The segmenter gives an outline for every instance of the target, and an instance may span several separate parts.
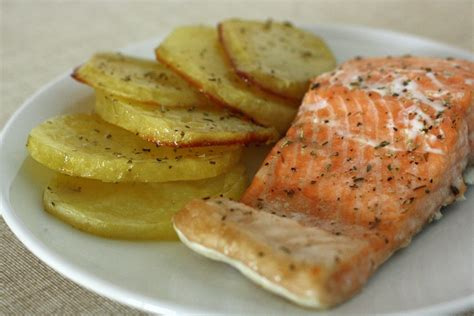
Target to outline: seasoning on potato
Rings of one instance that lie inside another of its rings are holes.
[[[245,168],[241,165],[237,165],[227,172],[218,176],[201,180],[154,183],[127,182],[119,183],[105,183],[100,181],[57,174],[50,182],[44,192],[43,203],[46,211],[67,223],[83,231],[97,235],[110,238],[142,240],[150,239],[161,240],[178,240],[172,225],[171,216],[189,201],[196,198],[225,197],[238,200],[246,186]]]
[[[263,21],[253,21],[237,19],[230,19],[219,23],[219,38],[226,53],[238,75],[272,93],[298,101],[298,106],[309,86],[309,80],[324,72],[332,70],[336,66],[336,61],[329,48],[323,40],[314,34],[292,26],[289,22],[279,23],[271,20]]]
[[[76,69],[71,77],[96,89],[105,90],[120,97],[144,103],[175,107],[180,106],[185,107],[196,106],[209,106],[212,102],[200,93],[190,85],[162,64],[156,61],[132,57],[117,53],[97,53],[85,63]]]
[[[194,180],[217,176],[227,171],[241,160],[242,147],[236,146],[215,146],[188,148],[175,148],[159,146],[146,141],[127,131],[100,119],[97,115],[79,114],[71,114],[52,118],[34,128],[29,135],[27,147],[32,157],[39,162],[53,170],[64,174],[100,180],[106,182],[158,182],[182,180]]]
[[[237,113],[221,108],[211,106],[205,107],[159,107],[155,105],[141,104],[120,98],[97,90],[95,109],[96,113],[104,120],[137,134],[145,140],[166,146],[183,147],[258,143],[269,143],[277,140],[278,132],[273,128],[268,128],[259,126]]]
[[[233,19],[224,21],[217,28],[204,26],[178,27],[155,50],[156,61],[128,56],[118,53],[97,53],[82,65],[76,68],[71,77],[93,88],[96,96],[93,114],[71,114],[54,117],[33,128],[28,137],[27,148],[33,159],[58,173],[52,180],[44,192],[43,200],[45,211],[83,231],[108,238],[171,240],[177,239],[171,221],[172,215],[193,198],[227,197],[238,200],[247,186],[245,169],[240,161],[246,145],[276,142],[279,136],[284,135],[295,116],[309,78],[334,67],[334,58],[324,42],[315,36],[282,23],[245,21]]]
[[[216,29],[211,27],[203,26],[178,27],[164,40],[156,50],[157,59],[170,67],[187,80],[213,99],[225,106],[238,110],[264,126],[273,126],[282,134],[287,130],[296,113],[295,105],[284,99],[265,93],[242,80],[235,74],[225,57],[219,43]]]

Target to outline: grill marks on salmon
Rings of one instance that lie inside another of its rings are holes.
[[[357,59],[345,63],[332,73],[327,73],[315,79],[305,97],[295,120],[284,138],[273,148],[242,198],[244,205],[224,200],[191,203],[174,218],[175,227],[184,241],[198,252],[229,263],[266,288],[304,306],[325,308],[346,300],[359,290],[379,265],[398,249],[407,245],[415,234],[427,223],[440,215],[439,208],[462,197],[466,187],[461,176],[474,152],[474,112],[472,104],[474,85],[474,64],[467,61],[448,59],[402,57]],[[258,256],[261,247],[269,255],[264,259]],[[237,209],[249,216],[234,215]]]

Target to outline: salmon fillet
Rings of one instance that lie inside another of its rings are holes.
[[[343,64],[334,72],[324,74],[315,79],[305,97],[295,120],[284,138],[272,149],[239,203],[223,199],[195,200],[174,216],[174,226],[183,242],[198,253],[229,263],[265,288],[303,306],[318,308],[326,308],[343,302],[359,291],[374,271],[398,249],[408,245],[413,237],[427,223],[440,217],[440,208],[462,197],[466,189],[462,175],[464,169],[474,162],[474,64],[468,60],[407,57],[357,58]]]

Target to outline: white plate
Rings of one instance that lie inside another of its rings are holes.
[[[1,135],[0,162],[2,208],[4,218],[17,237],[37,256],[47,264],[68,278],[100,294],[140,309],[161,313],[240,313],[305,314],[314,312],[293,305],[257,287],[229,266],[208,260],[193,253],[178,242],[131,242],[107,240],[82,233],[55,219],[42,210],[41,194],[52,173],[27,157],[25,142],[30,129],[45,119],[58,114],[88,110],[92,101],[92,89],[77,83],[69,77],[69,71],[44,87],[33,96],[13,115]],[[474,306],[474,241],[473,224],[474,194],[471,188],[466,195],[467,200],[446,208],[442,220],[427,227],[408,247],[394,255],[370,280],[362,292],[351,300],[327,313],[348,314],[385,313],[444,313],[464,310]],[[459,57],[474,60],[473,54],[448,46],[412,36],[390,32],[350,26],[314,26],[309,28],[326,39],[340,62],[354,56],[395,55],[405,54]],[[160,41],[161,37],[128,47],[124,52],[153,59],[153,49]]]

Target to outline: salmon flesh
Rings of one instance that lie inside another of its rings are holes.
[[[195,251],[211,258],[229,263],[261,286],[300,305],[316,308],[327,308],[343,302],[359,291],[378,267],[397,250],[408,245],[415,234],[432,220],[440,218],[440,208],[462,198],[466,188],[462,173],[474,160],[474,111],[473,107],[474,63],[465,60],[413,57],[357,58],[344,63],[333,72],[324,74],[314,79],[286,136],[272,149],[239,203],[224,199],[194,200],[174,216],[174,225],[182,241]]]

